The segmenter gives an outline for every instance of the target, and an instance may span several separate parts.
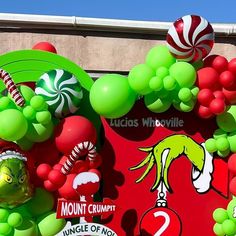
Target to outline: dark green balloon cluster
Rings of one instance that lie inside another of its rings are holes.
[[[227,209],[219,208],[216,209],[213,213],[213,218],[215,221],[216,222],[213,229],[214,233],[218,236],[232,236],[236,234],[236,200],[234,197],[229,203],[227,207]]]
[[[0,138],[9,141],[16,141],[21,148],[25,150],[30,148],[34,142],[42,142],[48,139],[52,135],[53,131],[53,124],[51,114],[48,110],[48,106],[42,97],[35,95],[34,91],[30,88],[26,86],[19,86],[20,93],[21,93],[25,100],[25,105],[22,107],[17,106],[12,100],[10,95],[6,96],[2,96],[0,99],[0,121],[1,125],[0,130]]]
[[[177,62],[176,60],[165,46],[156,46],[150,50],[146,58],[145,64],[139,64],[132,68],[128,76],[129,83],[132,89],[140,95],[144,95],[144,101],[147,108],[153,112],[159,113],[164,112],[169,109],[172,104],[177,109],[184,112],[190,112],[194,107],[198,92],[198,88],[194,86],[196,79],[196,72],[194,67],[190,64],[186,62]]]
[[[232,105],[222,114],[217,116],[216,119],[217,124],[219,128],[214,132],[213,137],[213,138],[208,139],[206,142],[206,147],[207,151],[211,153],[216,152],[219,156],[224,157],[228,156],[230,152],[235,153],[236,151],[236,105]]]
[[[65,219],[56,219],[56,213],[52,211],[54,206],[54,198],[52,194],[43,189],[36,189],[34,197],[29,201],[19,207],[12,209],[13,210],[0,208],[0,236],[28,236],[51,235],[55,235],[64,228],[66,223]]]

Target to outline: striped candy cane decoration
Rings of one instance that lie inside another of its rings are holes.
[[[21,95],[19,91],[11,77],[5,70],[1,69],[0,70],[0,77],[3,81],[8,91],[16,104],[17,105],[22,107],[23,105],[24,107],[25,102],[24,98]]]
[[[75,146],[70,155],[64,164],[61,169],[61,172],[66,175],[69,174],[75,163],[86,151],[87,155],[87,156],[89,160],[93,160],[96,156],[97,154],[96,149],[93,143],[89,141],[85,141],[80,143]]]

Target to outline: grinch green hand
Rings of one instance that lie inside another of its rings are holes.
[[[140,163],[129,170],[136,170],[141,168],[147,165],[147,168],[143,174],[136,182],[138,183],[142,181],[149,173],[156,164],[157,171],[155,183],[152,187],[152,191],[156,190],[161,182],[164,181],[165,187],[166,185],[167,190],[171,191],[168,179],[168,172],[171,164],[173,160],[179,157],[183,154],[186,155],[193,165],[199,172],[203,171],[205,160],[205,152],[203,147],[199,144],[189,137],[185,135],[172,135],[162,140],[152,147],[142,148],[138,149],[148,153],[147,157]]]

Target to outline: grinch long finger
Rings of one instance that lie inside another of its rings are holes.
[[[203,147],[199,144],[189,137],[185,135],[172,135],[162,140],[152,147],[144,148],[140,148],[140,150],[148,153],[147,157],[141,162],[137,165],[129,169],[132,170],[136,170],[141,168],[147,165],[147,167],[143,174],[136,182],[141,182],[150,172],[155,165],[157,170],[155,183],[152,187],[152,191],[156,190],[159,186],[162,181],[163,181],[167,190],[171,191],[168,179],[168,174],[170,166],[173,160],[177,159],[179,157],[183,154],[190,160],[194,168],[198,170],[201,174],[204,168],[205,158],[205,152]]]

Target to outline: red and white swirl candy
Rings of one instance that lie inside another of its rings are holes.
[[[167,36],[167,45],[171,53],[179,60],[185,61],[192,62],[198,61],[207,56],[210,52],[213,46],[214,42],[214,33],[213,29],[211,25],[207,20],[200,16],[192,15],[187,15],[175,21],[169,30]]]

